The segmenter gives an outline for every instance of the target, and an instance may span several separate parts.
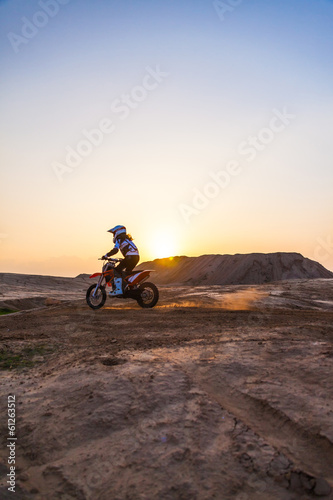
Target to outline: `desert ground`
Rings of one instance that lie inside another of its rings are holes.
[[[94,311],[85,304],[84,296],[89,280],[82,277],[75,280],[22,277],[6,274],[1,283],[1,308],[17,308],[19,312],[0,316],[1,417],[0,494],[2,499],[155,500],[198,500],[221,499],[252,500],[333,498],[333,279],[283,281],[259,285],[203,286],[160,286],[160,301],[154,309],[144,311],[133,301],[108,299],[104,308]],[[16,395],[16,494],[7,491],[7,394]]]

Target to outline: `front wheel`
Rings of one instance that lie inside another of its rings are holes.
[[[102,286],[97,286],[97,284],[94,284],[89,287],[86,294],[86,300],[88,305],[93,309],[97,309],[101,308],[104,304],[106,300],[106,292],[104,287]]]
[[[138,304],[143,308],[151,308],[155,306],[158,301],[159,297],[159,292],[157,288],[154,284],[149,282],[146,282],[139,286],[139,296],[137,299]]]

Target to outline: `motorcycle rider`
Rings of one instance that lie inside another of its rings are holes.
[[[131,236],[127,234],[126,226],[118,225],[107,231],[113,234],[113,238],[114,248],[104,255],[102,258],[106,258],[116,254],[120,250],[124,257],[124,258],[117,266],[114,271],[115,273],[114,281],[115,289],[108,294],[114,296],[123,294],[122,285],[123,271],[129,274],[137,264],[140,258],[138,249],[132,240]]]

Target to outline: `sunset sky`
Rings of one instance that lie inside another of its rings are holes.
[[[203,0],[1,0],[0,5],[1,33],[1,84],[0,271],[71,276],[100,269],[97,258],[112,248],[112,236],[105,231],[117,224],[125,224],[140,250],[142,261],[165,256],[287,251],[299,252],[333,270],[333,170],[332,157],[333,87],[333,0],[228,0],[218,2]]]

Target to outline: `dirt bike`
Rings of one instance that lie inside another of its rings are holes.
[[[151,308],[155,306],[159,298],[159,293],[157,287],[152,283],[145,281],[149,278],[151,271],[147,270],[135,270],[123,277],[123,294],[114,296],[111,298],[135,299],[142,308]],[[99,277],[98,282],[89,287],[86,294],[86,300],[88,305],[93,309],[99,309],[105,304],[107,293],[106,289],[110,286],[110,292],[115,289],[113,280],[115,276],[114,271],[115,265],[123,259],[104,258],[99,260],[107,261],[102,268],[102,272],[92,274],[90,278]]]

